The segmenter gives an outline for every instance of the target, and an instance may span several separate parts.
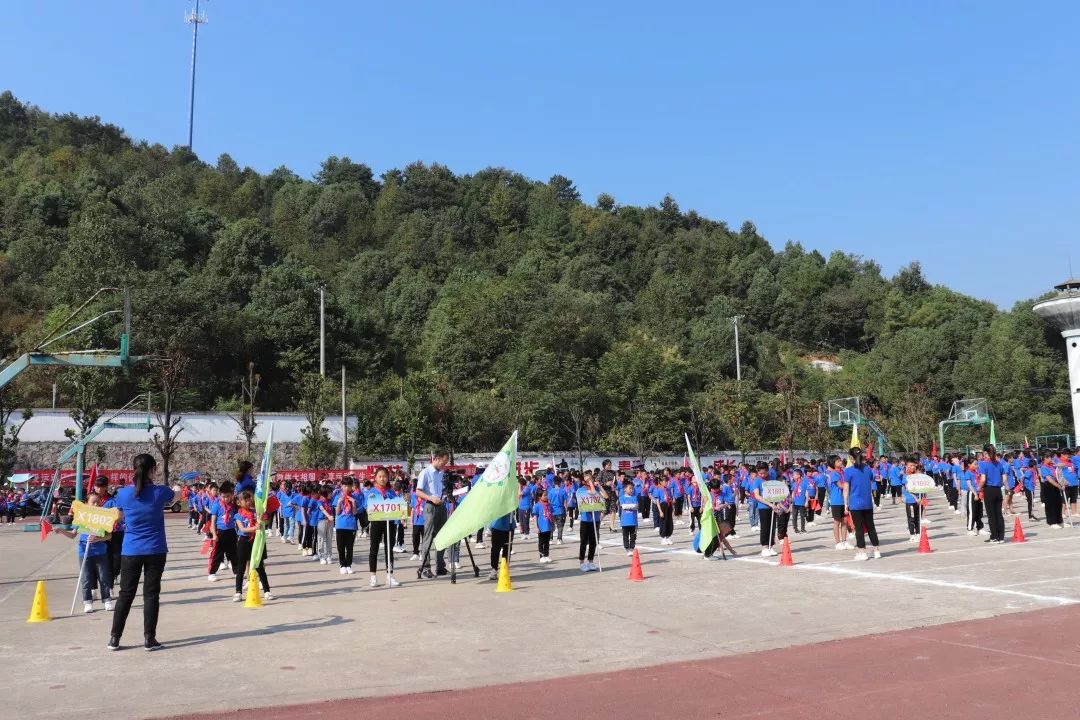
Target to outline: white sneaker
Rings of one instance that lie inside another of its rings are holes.
[[[966,531],[968,536],[975,536],[977,535],[977,531],[973,530]]]
[[[354,569],[350,566],[348,566],[344,569],[346,570],[346,574],[350,575],[354,574]]]
[[[325,558],[321,558],[320,557],[319,562],[321,565],[325,565],[327,564],[327,560]]]
[[[580,565],[580,570],[583,574],[584,573],[590,572],[591,568],[588,562],[582,562]]]
[[[633,555],[633,551],[631,550],[627,550],[625,555],[629,557]]]
[[[375,575],[371,575],[369,579],[369,586],[373,588],[378,586],[377,578]]]
[[[873,553],[873,558],[875,559],[879,559],[883,556],[881,556],[881,552],[879,550],[875,549]]]
[[[1064,529],[1064,525],[1062,524],[1057,524],[1050,527],[1052,527],[1055,529]]]
[[[267,592],[262,595],[264,596],[262,596],[264,600],[273,600],[276,598],[275,597],[271,592],[267,591]]]
[[[400,587],[400,582],[395,579],[392,575],[388,575],[386,585],[392,588]]]
[[[846,544],[842,542],[839,542],[835,544],[834,548],[837,550],[842,550],[846,549]]]
[[[410,558],[410,560],[414,561],[418,561],[420,558],[418,554],[413,554]],[[478,545],[477,548],[482,548],[482,545]]]
[[[959,509],[955,509],[953,513],[958,515],[962,513],[961,512]]]
[[[105,600],[104,603],[104,609],[107,611],[113,611],[115,606],[114,600]]]
[[[854,544],[849,540],[845,542],[846,549],[856,549],[856,545]]]
[[[234,593],[234,595],[232,599],[233,602],[241,602],[243,598],[241,593],[237,592],[238,593]]]
[[[347,568],[345,567],[340,567],[339,570],[339,574],[343,575],[347,574]]]
[[[209,574],[207,577],[208,582],[216,582],[218,581],[218,577],[214,574]]]
[[[806,524],[806,527],[815,527],[816,525],[816,521],[811,521]]]
[[[600,570],[600,566],[595,563],[589,562],[591,563],[588,563],[590,571],[595,572]]]
[[[478,549],[484,549],[486,545],[482,542],[477,542],[475,546]],[[411,559],[415,560],[419,560],[419,556],[414,554]]]
[[[282,537],[280,541],[283,544],[287,544],[288,540],[284,537]]]
[[[84,602],[84,613],[90,613],[94,612],[93,602]]]
[[[860,551],[854,557],[855,560],[860,561],[865,561],[869,559],[867,553]]]
[[[923,525],[930,525],[931,523],[931,519],[927,517],[923,517],[922,521]]]

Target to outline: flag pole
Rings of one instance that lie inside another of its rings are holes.
[[[79,593],[81,589],[82,580],[85,575],[89,553],[90,537],[88,532],[87,534],[87,541],[84,550],[83,562],[81,564],[79,577],[76,584],[75,593],[69,614],[69,617],[73,616]],[[78,536],[76,536],[76,542],[78,542]],[[103,597],[101,601],[105,601]]]

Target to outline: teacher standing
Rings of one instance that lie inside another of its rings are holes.
[[[144,579],[143,599],[144,647],[148,652],[163,648],[156,638],[161,580],[167,557],[167,547],[164,518],[165,509],[173,504],[181,493],[180,489],[153,485],[157,472],[156,461],[150,454],[138,454],[133,459],[133,484],[119,489],[114,498],[115,505],[121,512],[126,528],[121,551],[119,597],[116,604],[108,646],[108,650],[118,650],[128,615],[142,575]]]

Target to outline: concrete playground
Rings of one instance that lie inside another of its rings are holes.
[[[825,669],[839,667],[869,683],[889,682],[889,675],[934,678],[981,661],[1004,667],[1000,693],[1015,696],[1003,675],[1010,666],[1027,678],[1029,718],[1075,717],[1075,705],[1039,707],[1041,677],[1060,685],[1053,672],[1080,670],[1076,625],[1080,612],[1080,528],[1059,530],[1025,521],[1026,543],[993,546],[966,535],[963,523],[937,496],[928,515],[933,554],[920,555],[907,539],[903,507],[884,504],[877,516],[884,558],[863,562],[832,548],[830,523],[793,537],[794,568],[758,556],[757,536],[739,514],[738,560],[708,561],[692,551],[686,526],[676,528],[676,545],[662,547],[647,520],[638,534],[646,582],[627,582],[628,564],[619,536],[602,529],[604,573],[578,572],[576,532],[552,551],[553,565],[536,563],[535,542],[518,542],[512,561],[514,593],[497,595],[491,582],[473,579],[467,560],[459,582],[415,580],[416,563],[397,555],[399,588],[368,588],[366,540],[357,541],[356,575],[343,576],[271,538],[267,568],[276,598],[258,610],[231,603],[231,582],[208,583],[199,539],[178,516],[169,520],[171,551],[164,581],[158,638],[168,647],[149,655],[141,649],[141,600],[136,600],[120,652],[106,652],[111,614],[101,611],[68,617],[78,571],[74,542],[54,535],[44,543],[20,526],[0,526],[0,661],[5,669],[0,690],[12,718],[53,718],[73,711],[124,718],[162,717],[249,708],[274,708],[284,718],[286,705],[363,698],[385,699],[305,708],[305,715],[344,716],[350,708],[412,708],[411,716],[465,717],[454,712],[483,701],[505,703],[504,717],[568,717],[566,699],[552,698],[553,715],[520,707],[516,698],[546,692],[542,683],[498,689],[488,686],[568,678],[567,699],[588,686],[597,717],[654,717],[657,711],[644,700],[628,708],[607,702],[598,682],[628,683],[627,699],[642,691],[637,680],[671,677],[671,692],[683,697],[689,687],[675,662],[737,663],[699,675],[705,689],[727,683],[742,689],[758,687],[762,665],[772,662],[784,690],[776,698],[792,696],[791,682],[805,682],[807,694],[833,683]],[[25,623],[37,579],[47,580],[52,623]],[[702,714],[695,701],[679,717],[754,716],[748,706]],[[984,717],[975,706],[958,708],[944,697],[936,717]],[[821,716],[821,705],[792,701],[791,708],[773,708],[789,717]],[[894,699],[908,687],[897,685],[894,695],[881,695],[881,719],[906,706]],[[931,642],[930,627],[960,621],[983,621],[939,630],[952,640]],[[397,698],[401,694],[466,688],[465,693]],[[846,640],[860,643],[858,653],[836,651]]]

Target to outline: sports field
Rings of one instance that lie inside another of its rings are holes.
[[[794,568],[758,556],[757,536],[739,515],[736,561],[706,560],[692,551],[686,526],[677,529],[675,546],[661,546],[646,520],[638,535],[646,582],[628,583],[628,561],[617,535],[603,530],[602,574],[578,571],[576,532],[553,549],[551,566],[536,563],[535,543],[517,543],[512,565],[514,593],[496,594],[492,582],[473,579],[467,560],[458,582],[414,580],[417,563],[398,555],[400,589],[368,588],[365,541],[358,541],[356,575],[343,576],[271,539],[267,569],[276,599],[255,610],[231,602],[232,582],[208,583],[199,540],[179,516],[169,519],[170,555],[164,581],[158,638],[167,646],[163,653],[142,652],[140,602],[136,601],[120,653],[107,653],[109,613],[68,616],[77,574],[74,543],[55,535],[43,543],[20,527],[0,527],[0,659],[6,671],[0,685],[12,718],[50,718],[73,713],[119,717],[161,717],[250,708],[278,708],[257,717],[295,717],[295,704],[318,703],[306,716],[351,717],[358,710],[419,717],[567,717],[591,710],[594,717],[655,717],[666,702],[676,717],[751,717],[781,711],[784,717],[820,717],[838,702],[853,702],[878,717],[996,717],[1041,696],[1034,718],[1074,717],[1064,694],[1080,666],[1076,629],[1080,614],[1080,531],[1026,522],[1027,543],[992,546],[965,534],[963,523],[937,497],[928,515],[933,554],[920,555],[907,539],[902,505],[883,505],[877,516],[884,558],[856,563],[850,551],[835,551],[824,523],[793,537]],[[36,579],[46,579],[53,622],[26,625]],[[443,689],[463,692],[394,697]]]

